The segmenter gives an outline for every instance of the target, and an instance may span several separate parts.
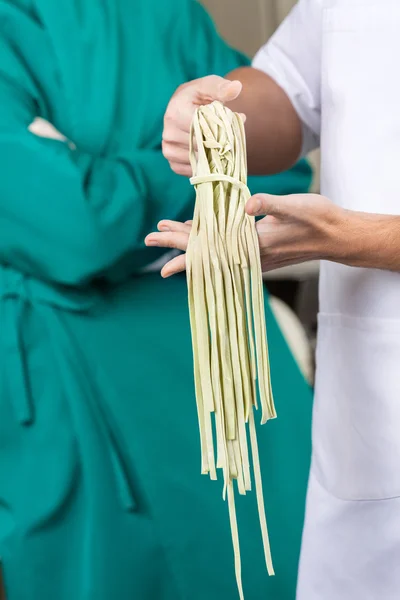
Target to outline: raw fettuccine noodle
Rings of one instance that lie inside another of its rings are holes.
[[[197,109],[192,122],[191,137],[191,161],[194,175],[190,181],[196,188],[196,203],[187,253],[187,273],[194,360],[195,383],[201,443],[201,471],[217,480],[217,469],[222,469],[224,481],[223,495],[228,501],[234,551],[236,576],[241,600],[243,597],[239,538],[235,507],[233,480],[236,480],[239,493],[243,495],[252,488],[248,438],[250,443],[261,530],[268,573],[274,575],[265,514],[254,414],[259,398],[262,414],[262,423],[276,416],[271,388],[259,247],[254,218],[245,214],[245,205],[250,195],[247,185],[247,170],[244,126],[241,117],[219,103],[215,102]]]

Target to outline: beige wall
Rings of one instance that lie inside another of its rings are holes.
[[[230,44],[252,56],[258,49],[270,36],[295,3],[295,0],[201,0],[214,18],[220,32]]]
[[[274,2],[276,6],[276,10],[278,21],[281,22],[288,14],[293,7],[295,3],[295,0],[274,0]]]
[[[251,56],[264,44],[279,24],[287,15],[297,0],[201,0],[213,17],[221,34],[230,44]],[[319,188],[319,152],[315,152],[310,155],[310,159],[314,167],[315,173],[312,191],[318,192]]]

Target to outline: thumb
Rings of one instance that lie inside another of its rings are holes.
[[[231,81],[215,75],[212,75],[198,80],[199,84],[198,93],[202,100],[208,102],[217,100],[223,103],[231,101],[238,97],[242,89],[242,85],[240,81]]]
[[[246,212],[251,216],[262,216],[269,215],[280,218],[287,215],[288,203],[288,196],[280,196],[265,194],[258,194],[251,197],[246,204]]]
[[[223,103],[229,102],[234,100],[238,97],[242,90],[242,84],[239,80],[231,81],[226,80],[220,85],[216,99]]]

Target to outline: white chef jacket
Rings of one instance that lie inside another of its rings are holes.
[[[356,268],[325,262],[321,268],[316,390],[313,424],[313,454],[297,596],[299,600],[400,600],[400,274],[386,271]],[[338,205],[348,209],[381,214],[400,214],[400,0],[300,0],[273,38],[255,57],[254,66],[272,76],[288,95],[303,123],[304,153],[320,145],[322,155],[321,192]]]

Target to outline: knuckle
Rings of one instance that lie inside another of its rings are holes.
[[[177,95],[188,87],[193,82],[187,82],[183,83],[178,86],[174,95],[175,96]]]
[[[177,112],[172,103],[170,103],[164,115],[164,127],[166,127],[176,120]]]
[[[184,175],[186,174],[184,165],[177,163],[171,162],[171,167],[174,172],[179,175]]]
[[[223,79],[219,76],[214,74],[210,74],[212,75],[209,75],[205,78],[209,83],[214,84],[219,84],[222,80]]]
[[[162,151],[165,158],[169,161],[171,160],[171,149],[169,144],[162,142]]]
[[[169,124],[168,124],[164,126],[164,127],[162,135],[162,142],[165,143],[170,142],[172,138],[171,132],[171,128]]]

